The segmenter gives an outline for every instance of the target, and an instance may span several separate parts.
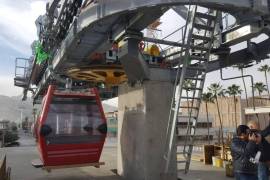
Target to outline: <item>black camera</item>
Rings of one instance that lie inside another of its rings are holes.
[[[254,134],[257,138],[258,134],[260,134],[260,131],[256,129],[247,129],[247,132],[245,132],[249,135],[253,135]]]

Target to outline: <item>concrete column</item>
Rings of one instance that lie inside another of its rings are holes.
[[[173,89],[173,84],[169,82],[155,81],[146,81],[140,86],[131,87],[127,85],[121,85],[119,88],[119,95],[118,128],[118,152],[117,165],[118,174],[128,180],[176,180],[177,173],[176,168],[176,152],[175,155],[175,161],[172,162],[169,174],[164,174],[165,164],[164,156],[165,148],[165,142],[168,118]]]

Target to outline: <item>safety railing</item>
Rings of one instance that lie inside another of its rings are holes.
[[[172,59],[174,59],[174,56],[180,53],[181,53],[181,47],[169,46],[165,46],[167,47],[162,48],[162,50],[161,54],[169,60]],[[221,32],[227,31],[228,30],[235,26],[235,21],[233,16],[227,13],[224,13],[222,16],[222,20],[223,28]],[[183,43],[183,41],[185,29],[186,26],[185,25],[178,28],[172,32],[162,38],[162,40],[166,40],[171,37],[174,36],[176,36],[176,33],[179,33],[177,34],[178,40],[175,42],[179,43]],[[198,30],[198,34],[199,32],[201,30]],[[216,35],[218,35],[217,33]]]
[[[14,82],[15,86],[24,87],[27,83],[28,78],[29,74],[29,64],[30,60],[25,58],[16,58],[15,61],[15,75]]]
[[[15,63],[15,77],[25,78],[26,76],[29,65],[29,59],[23,58],[16,58]]]

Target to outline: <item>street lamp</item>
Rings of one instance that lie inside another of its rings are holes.
[[[22,130],[23,118],[23,112],[25,108],[22,106],[21,106],[17,109],[20,110],[20,120],[21,128]]]

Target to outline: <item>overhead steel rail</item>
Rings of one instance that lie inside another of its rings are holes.
[[[73,25],[66,39],[64,40],[60,49],[53,61],[53,69],[56,71],[61,71],[62,67],[68,67],[79,63],[83,63],[83,59],[85,59],[85,55],[97,51],[101,51],[111,43],[108,39],[114,39],[118,34],[126,29],[130,29],[140,31],[147,27],[152,22],[163,14],[169,5],[183,5],[192,3],[204,6],[214,7],[222,10],[226,12],[230,12],[236,16],[241,16],[236,13],[246,10],[251,14],[256,16],[261,15],[268,15],[268,6],[255,7],[249,0],[241,0],[237,1],[227,0],[211,0],[202,2],[197,0],[190,1],[188,0],[180,0],[172,2],[164,0],[142,1],[144,2],[133,0],[117,0],[115,1],[98,1],[98,3],[85,8],[81,13],[77,20]],[[72,53],[68,50],[72,48]]]
[[[193,4],[216,9],[229,13],[235,16],[240,23],[245,20],[243,14],[245,11],[245,17],[253,17],[253,19],[266,19],[269,14],[269,7],[267,1],[263,0],[258,1],[242,0],[235,1],[233,0],[208,0],[204,1],[196,0],[191,1],[189,0],[165,0],[138,1],[139,0],[120,0],[108,1],[100,0],[95,3],[90,4],[82,9],[80,14],[74,22],[69,30],[68,34],[61,44],[52,60],[52,69],[55,73],[64,74],[66,69],[78,65],[82,65],[86,63],[86,57],[90,54],[96,52],[105,52],[110,47],[114,39],[121,33],[128,29],[131,29],[139,32],[145,28],[155,20],[164,14],[169,8],[184,5]],[[48,71],[43,76],[42,80],[39,84],[36,96],[46,87],[49,80]]]

